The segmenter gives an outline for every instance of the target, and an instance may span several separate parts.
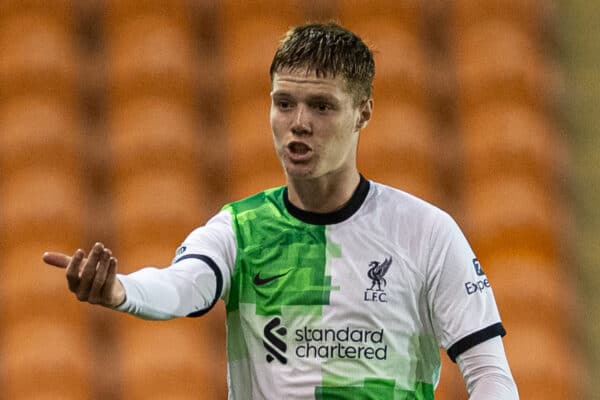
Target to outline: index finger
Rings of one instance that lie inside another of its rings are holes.
[[[42,258],[45,263],[57,267],[62,268],[66,268],[69,264],[72,258],[66,254],[55,252],[45,252]]]

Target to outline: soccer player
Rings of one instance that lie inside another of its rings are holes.
[[[270,119],[275,149],[283,168],[287,184],[227,205],[203,226],[193,231],[177,250],[171,266],[162,269],[146,267],[128,275],[115,274],[117,263],[110,251],[98,242],[87,257],[78,249],[72,257],[58,253],[44,253],[46,263],[65,268],[69,288],[79,299],[149,319],[168,319],[181,316],[196,317],[206,313],[221,298],[227,309],[227,349],[230,399],[433,399],[440,372],[439,346],[447,350],[448,356],[459,365],[472,400],[518,400],[517,390],[506,359],[501,338],[505,334],[490,285],[470,246],[453,219],[443,211],[407,193],[366,179],[357,170],[356,157],[360,131],[369,123],[374,109],[371,90],[374,73],[373,53],[355,34],[335,24],[309,24],[290,29],[277,50],[270,68],[272,86]]]

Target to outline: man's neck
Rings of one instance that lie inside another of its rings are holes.
[[[295,206],[306,211],[320,213],[327,213],[335,211],[341,208],[350,200],[360,181],[360,176],[357,170],[352,170],[329,174],[318,178],[310,179],[297,179],[288,177],[287,182],[289,201]]]

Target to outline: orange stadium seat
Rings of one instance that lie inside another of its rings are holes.
[[[184,232],[178,237],[166,237],[161,240],[155,240],[151,241],[144,237],[140,237],[133,243],[126,245],[119,243],[115,253],[118,260],[118,270],[124,273],[129,273],[147,266],[161,268],[169,266],[176,256],[176,251],[179,245],[183,242],[185,238],[196,227],[192,227],[189,232]]]
[[[303,15],[304,10],[301,2],[293,1],[283,3],[270,0],[257,1],[242,3],[232,0],[224,2],[224,28],[222,32],[225,77],[228,91],[232,97],[242,95],[248,91],[248,85],[253,89],[256,85],[256,81],[268,84],[269,80],[269,67],[279,41],[290,27],[305,22]]]
[[[416,36],[420,36],[423,31],[424,14],[427,6],[427,1],[419,0],[408,0],[399,2],[394,0],[380,0],[369,3],[367,8],[361,0],[342,0],[338,2],[338,10],[342,24],[347,24],[352,30],[352,25],[356,22],[367,20],[375,20],[381,18],[384,25],[401,27]]]
[[[584,373],[581,357],[576,352],[577,345],[572,340],[561,333],[554,332],[545,325],[532,324],[525,321],[519,324],[512,324],[507,327],[508,333],[504,340],[505,348],[510,367],[519,389],[520,397],[524,399],[542,400],[577,399],[581,398]]]
[[[181,171],[169,170],[155,171],[150,170],[146,173],[132,174],[128,180],[120,180],[117,186],[113,188],[113,207],[116,241],[120,245],[127,247],[142,240],[155,242],[167,239],[175,241],[175,247],[194,228],[204,221],[205,216],[202,183],[192,171]]]
[[[451,361],[445,350],[441,349],[440,352],[441,366],[441,375],[440,380],[435,392],[435,397],[441,399],[464,400],[468,398],[465,386],[465,384],[457,364]]]
[[[269,119],[270,98],[267,91],[265,92],[235,103],[231,104],[226,119],[226,128],[228,141],[232,191],[238,194],[243,193],[247,195],[263,189],[260,185],[271,181],[270,177],[275,178],[269,186],[283,184],[283,171],[275,153]],[[239,185],[248,189],[240,190]]]
[[[514,176],[516,177],[493,177],[475,187],[467,187],[463,188],[464,198],[464,211],[467,218],[465,230],[476,252],[481,259],[491,259],[497,255],[508,255],[523,254],[553,263],[561,259],[565,250],[561,230],[568,222],[568,212],[546,188],[530,179]]]
[[[478,107],[484,107],[491,101],[501,99],[518,102],[545,109],[553,98],[558,84],[555,66],[546,59],[535,40],[512,24],[498,21],[482,23],[454,33],[453,42],[459,93],[459,109],[464,110],[472,110]]]
[[[85,210],[84,203],[84,193],[82,189],[80,177],[77,171],[64,171],[60,168],[54,168],[48,166],[44,168],[29,168],[13,172],[9,175],[3,177],[3,183],[0,187],[0,212],[6,232],[10,232],[3,240],[5,246],[34,241],[52,243],[57,235],[64,241],[80,240]]]
[[[266,189],[281,186],[285,184],[285,176],[283,171],[280,167],[279,169],[267,170],[258,173],[256,172],[246,177],[242,177],[232,180],[231,183],[230,197],[227,201],[236,201],[255,194]]]
[[[113,99],[121,99],[148,93],[174,96],[187,103],[194,105],[198,82],[197,59],[194,46],[194,41],[189,24],[183,24],[180,20],[157,13],[155,14],[144,14],[114,23],[109,23],[108,50],[110,93]],[[109,9],[109,21],[111,20]]]
[[[226,399],[225,347],[223,343],[216,342],[210,337],[202,337],[198,332],[198,326],[207,321],[195,320],[182,320],[165,323],[127,319],[120,319],[119,328],[119,343],[122,359],[121,363],[123,396],[128,399],[186,398],[193,395],[208,399]]]
[[[213,121],[204,119],[201,124],[202,137],[199,155],[200,169],[202,184],[207,196],[208,213],[212,214],[221,209],[229,194],[231,187],[229,170],[230,170],[228,145],[229,141],[225,127],[225,118],[223,115],[224,110],[219,106],[220,114],[218,115],[219,121]]]
[[[2,322],[4,326],[8,326],[35,318],[44,318],[48,320],[64,321],[68,319],[71,324],[84,324],[86,320],[86,306],[78,302],[73,294],[68,291],[64,270],[45,265],[42,260],[42,254],[46,251],[57,251],[72,254],[78,246],[70,240],[64,241],[56,238],[43,242],[31,242],[23,243],[2,249],[3,263],[1,268],[2,278],[0,282],[0,293],[2,293]],[[55,231],[55,236],[60,235]]]
[[[486,108],[467,112],[461,116],[462,125],[460,129],[463,150],[464,170],[466,181],[471,187],[476,187],[480,181],[491,179],[499,175],[527,175],[536,181],[554,188],[558,188],[558,184],[565,181],[569,163],[565,144],[561,140],[557,127],[552,125],[551,120],[540,113],[516,103],[502,102],[488,104]]]
[[[82,145],[78,122],[78,118],[73,105],[64,103],[58,99],[43,95],[30,94],[3,99],[0,109],[0,166],[1,175],[8,175],[13,171],[17,171],[33,166],[57,168],[61,168],[65,171],[74,171],[79,169]]]
[[[342,0],[340,4],[339,16],[342,24],[358,34],[374,51],[376,68],[375,91],[375,98],[384,97],[411,101],[423,106],[427,101],[427,77],[429,70],[423,33],[424,1],[414,0],[405,2],[387,1],[380,1],[369,4],[368,8],[362,7],[360,1],[354,0]]]
[[[282,29],[275,39],[276,40],[282,36],[286,30],[296,23],[304,23],[304,16],[308,6],[302,0],[291,0],[284,2],[273,0],[255,0],[247,2],[240,2],[236,0],[226,0],[222,2],[222,10],[225,26],[225,31],[221,33],[226,35],[225,39],[228,40],[234,38],[256,43],[254,46],[264,52],[264,48],[259,47],[257,43],[268,43],[267,39],[258,37],[249,36],[245,39],[241,33],[243,32],[232,32],[235,30],[244,29],[244,24],[256,19],[262,21],[264,25],[270,25],[269,28],[273,34],[278,27]],[[275,50],[277,43],[272,41],[268,46]],[[229,43],[234,46],[239,46],[240,42]],[[243,49],[236,47],[243,52]]]
[[[392,23],[384,15],[378,18],[366,19],[350,22],[347,26],[354,31],[373,48],[376,68],[376,77],[374,83],[375,99],[384,98],[410,102],[423,106],[427,106],[429,92],[427,87],[429,68],[427,60],[426,49],[421,37],[414,35],[403,26]]]
[[[305,2],[301,0],[290,0],[283,2],[276,0],[254,0],[246,2],[239,2],[236,0],[223,0],[223,11],[227,19],[235,19],[241,17],[246,17],[250,14],[259,15],[259,16],[272,9],[276,13],[281,13],[281,15],[288,15],[296,16],[304,11]]]
[[[48,393],[47,391],[39,392],[35,393],[32,397],[26,397],[28,398],[38,400],[77,400],[81,399],[80,394],[76,392],[72,393],[63,393],[60,389],[55,393]],[[91,396],[87,398],[94,398]],[[16,399],[20,397],[14,397]]]
[[[53,96],[73,99],[75,93],[75,81],[77,70],[77,62],[73,36],[69,25],[48,15],[31,12],[11,15],[0,19],[0,76],[0,81],[5,95],[32,91],[52,93]]]
[[[452,22],[455,26],[460,28],[486,22],[493,19],[500,19],[514,23],[525,28],[533,35],[538,35],[552,19],[552,17],[555,13],[556,3],[551,0],[490,0],[483,2],[475,0],[458,0],[451,3],[453,8],[450,14],[452,17]]]
[[[196,111],[188,105],[177,102],[164,97],[156,96],[146,96],[114,104],[110,110],[109,132],[108,139],[115,168],[116,175],[126,177],[135,172],[140,172],[150,169],[172,169],[186,171],[195,171],[199,169],[199,162],[200,141],[203,133],[199,128],[199,119]]]
[[[416,195],[425,197],[429,200],[433,200],[437,197],[436,170],[436,141],[433,130],[433,122],[429,113],[410,104],[397,103],[386,98],[375,104],[372,121],[361,133],[358,156],[360,170],[368,177],[386,184],[395,185]]]
[[[569,271],[561,265],[529,257],[510,256],[498,257],[482,260],[484,269],[491,283],[500,312],[504,322],[508,325],[528,322],[543,325],[554,331],[570,331],[577,321],[577,304],[575,298],[575,288],[573,280],[569,275]]]
[[[24,319],[21,323],[13,324],[6,328],[0,338],[4,380],[1,392],[3,398],[16,399],[44,398],[44,396],[59,395],[61,399],[85,400],[92,398],[90,368],[92,360],[87,341],[87,336],[80,325],[73,324],[66,314],[62,320],[38,318]]]
[[[36,13],[51,16],[67,24],[72,21],[73,4],[71,0],[3,0],[0,4],[0,15],[4,16],[8,16],[16,14],[30,13]]]
[[[147,0],[143,1],[133,0],[105,0],[105,7],[106,11],[109,16],[109,22],[119,22],[137,17],[141,15],[146,15],[150,14],[157,15],[161,15],[178,20],[182,24],[189,24],[189,3],[185,0],[174,0],[167,2],[160,0]]]

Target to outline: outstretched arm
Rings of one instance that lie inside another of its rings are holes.
[[[66,276],[69,288],[79,300],[101,305],[145,319],[164,320],[185,316],[200,316],[212,308],[222,292],[223,274],[210,257],[199,255],[185,256],[179,261],[166,268],[144,267],[128,275],[116,274],[117,262],[110,250],[97,242],[87,258],[82,250],[77,250],[73,256],[52,252],[45,253],[43,259],[47,264],[66,269]]]
[[[95,243],[87,259],[83,250],[79,249],[71,256],[62,253],[50,252],[44,253],[43,258],[44,262],[53,266],[65,269],[69,290],[75,294],[78,300],[113,308],[123,303],[125,299],[125,292],[123,286],[116,277],[117,261],[112,255],[111,251],[101,243]]]
[[[47,264],[65,269],[69,288],[79,300],[108,307],[146,319],[162,320],[186,316],[196,317],[208,312],[220,298],[226,299],[235,260],[235,238],[231,225],[231,215],[226,211],[222,211],[210,220],[206,225],[195,230],[184,241],[171,265],[165,268],[145,267],[127,275],[117,274],[117,262],[110,250],[97,242],[86,259],[83,250],[77,250],[73,256],[52,252],[45,253],[43,259]]]

